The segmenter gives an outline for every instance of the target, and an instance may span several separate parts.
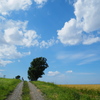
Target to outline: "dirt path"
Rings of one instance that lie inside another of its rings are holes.
[[[39,89],[36,88],[32,83],[28,82],[28,85],[30,90],[31,100],[44,100],[44,99],[41,92],[40,93]],[[22,95],[23,82],[19,83],[18,85],[10,96],[7,96],[9,97],[5,100],[22,100],[21,93]]]
[[[44,100],[44,99],[41,92],[31,83],[29,81],[28,84],[30,91],[31,96],[31,100]]]
[[[13,92],[6,100],[21,100],[21,96],[22,92],[23,82],[19,83],[18,85]]]

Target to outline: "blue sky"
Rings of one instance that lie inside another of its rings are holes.
[[[17,75],[19,75],[25,79],[25,80],[29,80],[27,78],[27,71],[30,65],[30,63],[33,59],[37,57],[42,57],[40,56],[47,58],[47,62],[49,66],[50,67],[45,70],[45,75],[41,78],[39,80],[50,82],[53,82],[57,84],[100,84],[100,28],[100,0],[16,0],[18,1],[12,0],[0,0],[0,77],[3,77],[5,74],[7,78],[13,78]]]

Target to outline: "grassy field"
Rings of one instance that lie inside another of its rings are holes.
[[[30,92],[27,81],[24,81],[22,92],[22,100],[31,100],[30,93]]]
[[[100,84],[92,84],[94,85],[88,84],[83,85],[79,84],[81,85],[58,85],[60,86],[72,88],[81,89],[85,89],[92,90],[90,89],[95,90],[96,90],[100,91]]]
[[[76,85],[71,86],[73,85],[69,86],[71,85],[67,86],[69,85],[56,85],[52,83],[49,83],[37,81],[35,82],[31,82],[34,84],[41,90],[46,99],[47,100],[100,100],[100,90],[97,88],[100,87],[99,85],[95,85],[95,89],[93,86],[88,86],[86,87],[87,86],[84,87],[83,85],[79,86],[81,85],[77,85],[77,87],[73,87]],[[89,88],[90,87],[92,88]]]
[[[100,85],[98,84],[94,84],[96,85],[60,85],[61,87],[65,87],[77,90],[80,94],[87,95],[88,96],[93,100],[100,100]]]
[[[15,88],[20,81],[21,80],[15,79],[10,79],[0,78],[0,100],[5,100],[7,97]]]

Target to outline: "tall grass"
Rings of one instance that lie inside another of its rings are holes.
[[[44,95],[46,100],[100,100],[100,94],[96,95],[97,94],[93,95],[93,94],[95,90],[93,91],[92,89],[93,93],[92,92],[89,94],[87,94],[88,92],[87,93],[83,92],[82,93],[80,89],[71,88],[62,86],[59,86],[52,83],[49,83],[37,81],[35,82],[31,82],[34,84],[42,91]]]
[[[31,100],[29,86],[28,88],[28,84],[25,80],[24,82],[22,92],[22,100]]]
[[[0,78],[0,100],[5,100],[7,97],[15,88],[20,81],[21,80],[15,79],[10,79]]]
[[[96,85],[59,85],[62,87],[72,88],[77,90],[80,94],[88,95],[89,96],[94,100],[100,100],[100,85],[96,84],[98,85],[94,84]]]

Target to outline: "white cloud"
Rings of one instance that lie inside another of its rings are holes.
[[[19,52],[18,50],[18,46],[28,47],[33,46],[37,46],[39,44],[37,39],[39,38],[39,37],[34,30],[26,30],[27,23],[28,23],[27,21],[23,22],[19,21],[8,20],[4,19],[6,18],[0,17],[1,20],[0,21],[1,22],[0,25],[1,26],[0,29],[0,66],[4,66],[10,63],[12,63],[11,59],[15,59],[20,58],[24,56],[30,55],[30,52]]]
[[[17,47],[13,45],[1,45],[0,48],[0,58],[1,58],[5,59],[3,58],[12,59],[21,58],[23,56],[30,55],[32,53],[28,52],[24,52],[22,53],[17,51]]]
[[[90,36],[89,36],[85,38],[84,39],[83,44],[87,45],[90,44],[98,42],[100,42],[100,37],[96,37],[92,35]]]
[[[28,22],[27,21],[21,22],[23,21],[6,20],[4,17],[0,17],[0,55],[1,63],[0,65],[3,65],[4,67],[4,62],[6,66],[7,63],[12,63],[10,62],[9,61],[9,59],[15,59],[20,58],[27,55],[30,55],[30,52],[19,52],[18,49],[19,47],[23,47],[26,48],[24,47],[39,46],[41,48],[47,48],[51,46],[56,43],[58,42],[54,39],[54,38],[47,41],[47,42],[43,40],[39,42],[40,37],[36,32],[35,30],[27,30],[27,26]],[[8,60],[6,61],[3,60],[3,59]]]
[[[76,0],[78,1],[74,3],[74,7],[75,9],[74,13],[76,17],[65,23],[64,27],[60,30],[58,30],[58,38],[61,42],[62,43],[68,45],[75,45],[80,43],[85,44],[92,44],[100,41],[100,34],[99,36],[98,31],[100,31],[100,19],[99,21],[100,15],[100,0]]]
[[[40,42],[40,48],[48,48],[53,45],[59,42],[53,38],[54,39],[47,40],[49,41],[44,41],[44,40]]]
[[[6,60],[0,60],[0,66],[6,66],[6,65],[14,62],[7,60]]]
[[[38,6],[38,8],[44,7],[42,6],[48,1],[46,0],[34,0],[34,1]]]
[[[10,11],[17,10],[15,11],[20,10],[26,10],[32,3],[32,1],[30,0],[0,0],[0,12],[2,15],[6,15],[9,14]]]
[[[57,71],[54,72],[52,71],[49,71],[48,74],[48,76],[55,76],[59,74],[61,73]]]
[[[71,19],[70,21],[65,23],[64,27],[60,30],[58,30],[58,39],[60,39],[60,41],[64,44],[74,45],[79,43],[80,42],[82,37],[81,38],[81,34],[82,36],[80,28],[78,28],[76,24],[77,24],[76,20],[75,19]]]
[[[26,21],[24,22],[20,21],[6,20],[2,20],[4,21],[0,23],[1,27],[0,28],[1,32],[0,36],[1,35],[0,39],[1,38],[0,42],[1,40],[1,43],[4,42],[7,44],[14,45],[26,46],[27,47],[34,46],[39,44],[37,40],[40,36],[38,36],[34,30],[26,30],[26,29],[28,22]]]
[[[65,72],[67,73],[72,73],[73,71],[72,70],[68,70],[68,71]]]

